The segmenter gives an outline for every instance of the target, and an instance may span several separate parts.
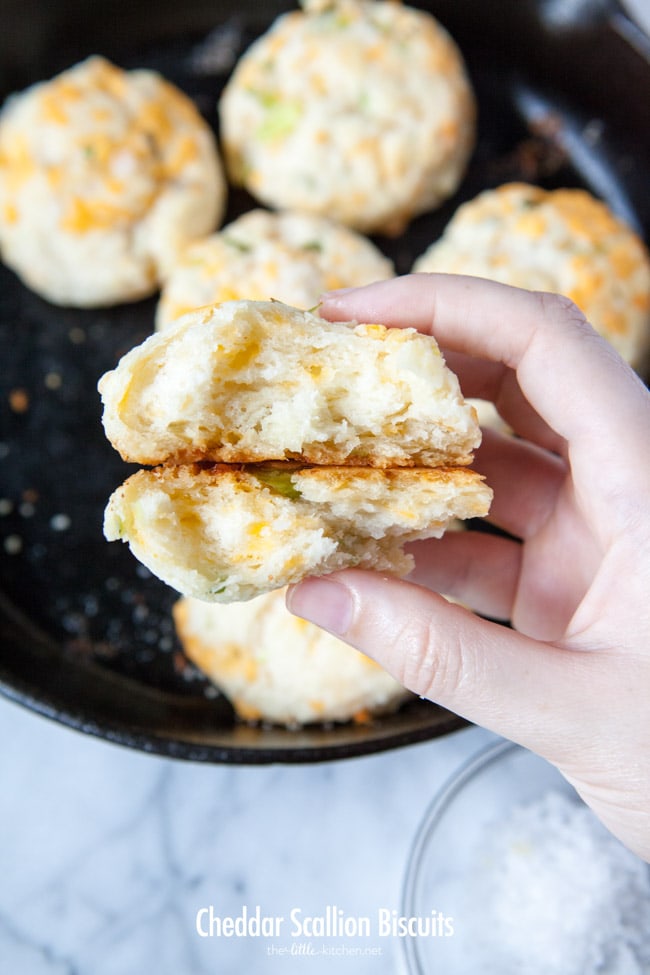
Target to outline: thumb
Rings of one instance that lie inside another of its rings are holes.
[[[310,578],[288,589],[287,606],[292,613],[317,624],[374,659],[405,687],[482,726],[534,750],[554,761],[561,761],[567,744],[576,747],[575,710],[580,701],[580,688],[586,685],[591,654],[536,641],[504,626],[477,617],[468,610],[414,584],[372,572],[351,569],[324,577]]]

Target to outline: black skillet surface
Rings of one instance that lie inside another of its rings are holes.
[[[201,761],[250,763],[315,761],[370,753],[441,735],[462,726],[460,718],[415,698],[397,714],[366,726],[315,727],[298,732],[249,727],[234,721],[230,707],[181,656],[169,612],[176,595],[136,563],[125,546],[105,543],[101,532],[102,510],[111,491],[131,472],[102,436],[97,378],[151,331],[155,300],[101,311],[59,309],[30,294],[4,266],[0,269],[0,689],[10,698],[72,727],[144,750]],[[518,178],[547,186],[586,186],[646,236],[650,236],[650,62],[646,40],[611,3],[517,0],[486,4],[481,0],[434,0],[426,6],[447,26],[464,53],[479,98],[479,142],[461,191],[438,212],[418,218],[400,240],[377,240],[402,274],[440,233],[457,206],[483,188]],[[103,53],[124,67],[154,67],[192,96],[210,123],[217,128],[216,100],[235,59],[287,4],[239,2],[161,2],[50,3],[31,0],[19,6],[1,1],[0,90],[1,96],[54,73],[92,53]],[[256,204],[243,193],[231,193],[228,221]]]

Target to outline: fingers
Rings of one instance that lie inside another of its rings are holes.
[[[495,619],[510,620],[518,582],[522,549],[520,544],[513,540],[487,533],[464,531],[447,533],[440,539],[413,543],[407,548],[415,558],[416,567],[409,577],[410,581],[458,600],[477,612]]]
[[[501,363],[492,362],[462,353],[443,350],[448,367],[458,376],[464,397],[484,399],[493,403],[504,420],[517,435],[561,456],[566,456],[566,441],[555,432],[536,412],[523,394],[515,372]]]
[[[524,397],[557,435],[570,443],[572,460],[584,468],[585,477],[594,478],[616,458],[618,464],[638,464],[640,455],[646,456],[647,433],[650,428],[650,395],[636,375],[594,331],[570,300],[549,294],[529,292],[476,278],[455,275],[415,274],[324,297],[319,313],[330,320],[363,319],[400,327],[411,326],[434,335],[443,348],[477,356],[515,369]],[[629,469],[619,473],[614,468],[607,473],[612,486],[610,497],[618,493],[620,482],[629,480]],[[644,487],[650,486],[650,463],[644,471]]]
[[[536,534],[555,508],[558,493],[567,477],[567,466],[562,459],[526,441],[503,435],[491,430],[485,430],[482,443],[476,454],[474,468],[484,476],[495,493],[488,518],[491,523],[524,540]]]
[[[323,627],[375,659],[403,685],[469,719],[558,761],[580,744],[574,718],[582,688],[588,684],[597,665],[586,652],[564,650],[538,642],[495,623],[488,622],[430,592],[402,580],[389,579],[376,573],[349,570],[326,577],[309,579],[289,589],[287,600],[290,611]],[[590,690],[600,694],[595,673]]]

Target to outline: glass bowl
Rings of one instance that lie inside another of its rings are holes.
[[[443,787],[429,807],[414,839],[404,880],[401,909],[402,933],[405,967],[409,975],[621,975],[642,975],[650,970],[650,867],[612,838],[553,765],[518,746],[499,739],[468,762]]]

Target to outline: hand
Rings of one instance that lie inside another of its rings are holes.
[[[594,331],[567,298],[518,290],[478,279],[443,275],[414,275],[326,296],[319,312],[327,319],[372,321],[434,333],[467,396],[491,399],[519,437],[487,433],[474,464],[495,490],[490,520],[514,538],[475,532],[447,533],[442,539],[413,545],[417,567],[410,582],[354,569],[304,581],[288,592],[290,611],[322,626],[374,658],[408,688],[536,752],[557,766],[613,833],[642,857],[650,860],[650,395],[636,375]],[[512,630],[444,600],[437,592],[449,594],[493,620],[511,620]]]

